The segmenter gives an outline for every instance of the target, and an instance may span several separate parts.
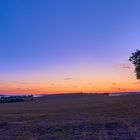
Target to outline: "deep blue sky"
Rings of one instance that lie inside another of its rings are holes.
[[[133,51],[140,48],[140,0],[1,0],[0,5],[0,75],[2,79],[7,81],[22,80],[35,80],[31,77],[35,77],[36,82],[39,74],[49,75],[47,80],[51,82],[53,76],[65,78],[63,73],[64,73],[73,77],[77,75],[77,71],[84,70],[84,76],[79,74],[78,76],[83,78],[92,74],[94,78],[94,69],[109,69],[108,73],[104,73],[106,75],[113,71],[116,65],[128,65],[128,60],[131,53]],[[39,81],[45,81],[40,75]],[[34,76],[30,77],[30,75],[25,73],[33,73]],[[89,68],[93,70],[90,74]],[[98,73],[99,77],[102,74]],[[24,78],[22,76],[24,72]],[[55,78],[53,78],[54,82]]]

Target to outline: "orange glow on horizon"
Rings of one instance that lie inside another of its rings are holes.
[[[109,82],[105,83],[101,82],[95,84],[97,85],[90,83],[85,83],[75,84],[69,83],[53,84],[41,83],[29,85],[12,84],[0,86],[0,93],[15,94],[48,94],[65,93],[77,93],[81,92],[90,93],[94,93],[111,92],[124,92],[133,91],[137,91],[140,89],[139,87],[140,83],[136,81],[130,82],[127,81],[126,83],[117,83]]]
[[[72,93],[77,93],[81,92],[89,93],[116,92],[139,91],[140,89],[140,85],[139,81],[136,80],[134,73],[134,68],[130,68],[125,66],[125,68],[114,67],[112,68],[97,69],[88,67],[87,69],[80,70],[78,69],[74,71],[71,70],[70,76],[66,76],[69,75],[62,72],[64,71],[55,74],[54,75],[55,71],[53,72],[49,75],[45,76],[46,72],[33,73],[27,74],[18,74],[10,76],[7,78],[15,79],[15,81],[0,81],[0,93],[3,94],[41,94]]]

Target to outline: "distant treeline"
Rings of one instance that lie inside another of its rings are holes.
[[[2,96],[0,98],[0,103],[5,103],[18,102],[31,101],[34,99],[33,96],[34,95],[31,95],[27,96],[8,96],[10,97]]]
[[[7,98],[5,99],[0,99],[0,103],[4,103],[17,102],[23,102],[24,100],[23,99],[15,98]]]

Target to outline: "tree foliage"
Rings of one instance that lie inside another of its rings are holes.
[[[129,60],[131,63],[132,61],[132,65],[133,63],[135,67],[135,72],[138,80],[139,78],[140,80],[140,50],[136,50],[136,52],[132,53],[132,55]]]

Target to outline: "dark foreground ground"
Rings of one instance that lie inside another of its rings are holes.
[[[57,95],[49,96],[38,98],[34,101],[11,103],[0,104],[0,140],[140,140],[140,95],[132,95],[116,97],[110,97],[106,95],[78,95]]]

